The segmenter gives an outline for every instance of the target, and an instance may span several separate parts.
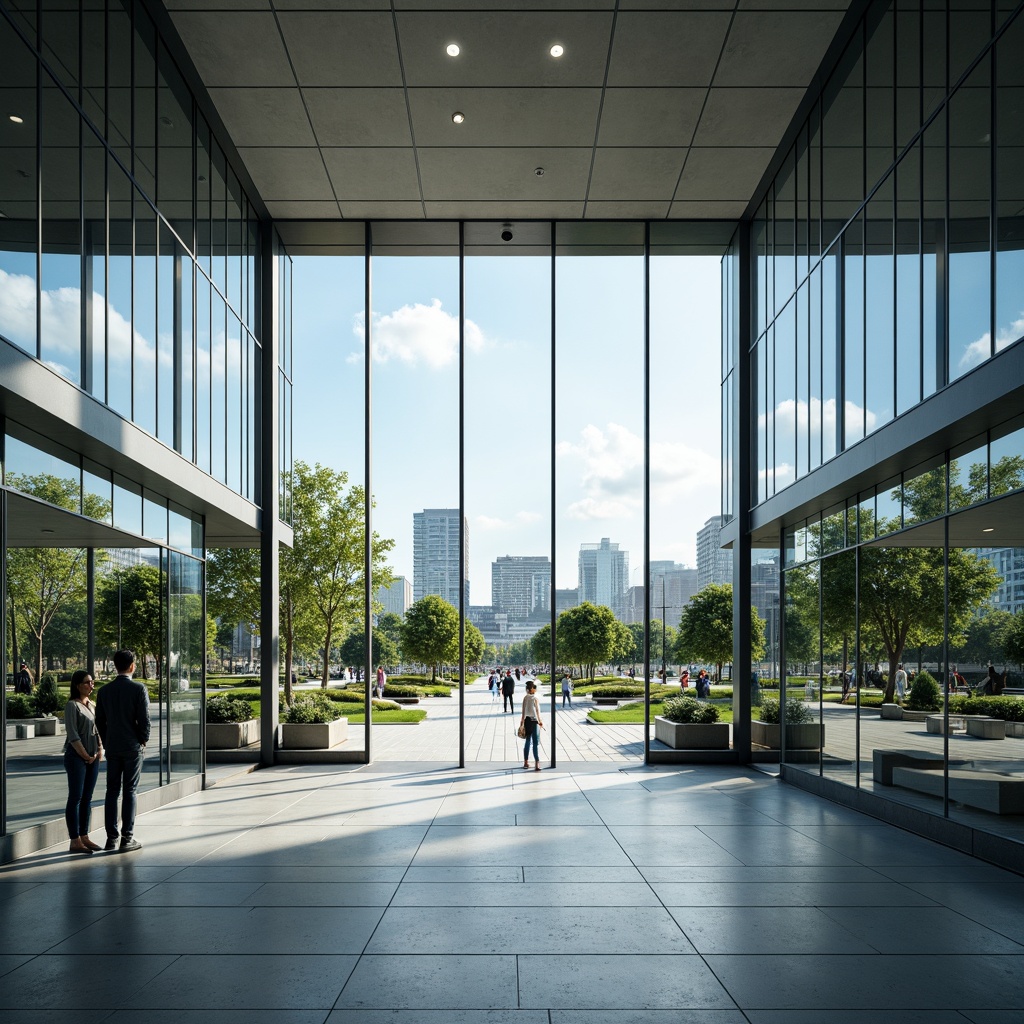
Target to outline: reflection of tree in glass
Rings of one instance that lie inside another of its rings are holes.
[[[116,569],[98,580],[96,598],[96,638],[109,650],[128,648],[136,653],[138,670],[142,678],[148,678],[147,659],[152,656],[156,661],[158,679],[163,655],[163,625],[162,602],[163,575],[157,566],[145,562]]]
[[[44,635],[65,602],[84,599],[86,583],[86,550],[81,548],[11,548],[7,551],[7,574],[12,640],[16,644],[18,622],[26,627],[34,639],[36,648],[35,665],[37,679],[42,671]],[[33,475],[7,474],[6,483],[12,488],[70,512],[79,513],[80,481],[45,473]],[[91,518],[103,520],[110,511],[110,502],[95,495],[86,494],[82,511]]]

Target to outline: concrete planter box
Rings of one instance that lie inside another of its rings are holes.
[[[58,735],[58,719],[55,717],[43,717],[30,720],[35,724],[35,736],[54,736]]]
[[[821,749],[824,741],[824,727],[822,723],[787,724],[786,743],[787,749]],[[777,723],[765,723],[754,719],[751,723],[751,739],[754,744],[771,749],[781,749],[781,725]]]
[[[258,743],[260,739],[260,718],[255,718],[243,722],[231,723],[206,723],[207,750],[223,750],[236,749]],[[183,725],[183,744],[186,749],[198,749],[200,744],[200,728],[198,723],[190,722]]]
[[[1014,738],[1024,738],[1024,722],[1016,722],[1006,721],[1006,736]]]
[[[728,723],[678,723],[661,716],[655,716],[655,738],[673,749],[682,750],[705,749],[729,749],[730,729]]]
[[[342,743],[347,739],[348,718],[340,718],[328,723],[284,723],[280,726],[282,747],[286,749],[329,749]]]

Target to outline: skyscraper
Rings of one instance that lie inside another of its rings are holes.
[[[492,605],[495,612],[507,614],[510,621],[523,621],[548,614],[550,607],[551,579],[551,564],[548,556],[507,556],[499,556],[492,564]]]
[[[719,535],[724,524],[723,517],[719,515],[709,518],[697,534],[697,581],[698,589],[702,589],[710,584],[732,584],[732,552],[721,548]]]
[[[413,597],[415,602],[429,594],[437,594],[453,605],[459,608],[460,576],[460,518],[458,509],[426,509],[413,515]],[[468,572],[468,525],[463,517],[461,521],[462,552]],[[464,603],[469,605],[469,582],[467,577],[464,589]]]
[[[609,538],[604,538],[598,543],[581,543],[578,560],[578,585],[580,602],[589,602],[610,607],[618,619],[626,621],[626,595],[629,577],[628,552],[619,550],[619,543],[612,543]]]

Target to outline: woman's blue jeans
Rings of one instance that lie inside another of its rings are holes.
[[[99,761],[87,763],[70,747],[64,754],[64,764],[68,778],[68,797],[65,814],[68,832],[71,839],[88,834],[91,814],[91,803],[98,776]]]
[[[534,756],[534,761],[539,761],[539,724],[535,721],[525,720],[526,735],[523,756],[524,762],[529,761],[529,749],[532,740]]]

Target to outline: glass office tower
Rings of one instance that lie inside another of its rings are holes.
[[[784,776],[852,802],[873,795],[888,816],[940,834],[957,845],[1000,844],[1020,810],[1017,699],[1022,683],[1013,617],[997,600],[1004,581],[991,549],[1023,547],[1024,430],[1019,419],[1024,348],[1024,164],[1024,80],[1017,55],[1024,40],[1024,20],[1014,4],[925,5],[897,1],[871,4],[818,95],[809,97],[753,218],[737,234],[725,281],[723,510],[737,554],[736,580],[750,588],[749,565],[769,554],[781,558],[781,692],[794,720],[807,715],[819,730],[811,742],[781,742]],[[768,665],[754,660],[746,666],[764,682]],[[773,756],[755,742],[753,756]]]

